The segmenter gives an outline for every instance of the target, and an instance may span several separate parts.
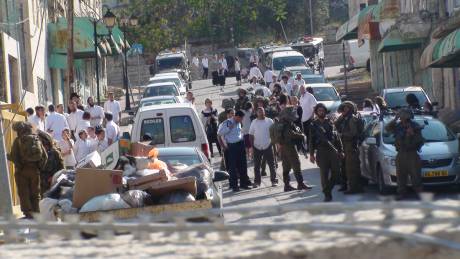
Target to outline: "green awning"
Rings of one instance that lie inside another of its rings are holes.
[[[430,67],[460,67],[460,29],[458,29],[451,33],[442,39],[438,41],[434,47],[432,54],[432,58],[433,62],[430,65]]]
[[[413,49],[421,47],[423,43],[423,39],[419,38],[407,39],[402,37],[402,35],[398,32],[400,31],[396,29],[389,32],[380,43],[378,50],[380,52],[387,52],[398,51],[402,50]]]
[[[74,55],[76,59],[81,58],[90,58],[95,56],[94,43],[94,31],[93,18],[87,17],[74,17]],[[56,23],[49,23],[48,26],[50,49],[52,54],[67,54],[67,20],[64,18],[59,18]],[[118,36],[115,39],[113,36],[115,32],[119,36],[120,30],[116,27],[112,29],[112,37],[108,37],[109,41],[112,41],[110,45],[113,54],[121,52],[118,44],[122,43]],[[97,34],[102,35],[108,35],[109,31],[102,22],[98,22],[96,26]],[[110,54],[106,47],[104,50],[103,44],[99,44],[98,49],[98,56]]]
[[[360,21],[364,21],[366,16],[368,16],[376,6],[377,5],[372,5],[366,7],[362,10],[360,12],[345,23],[339,27],[336,33],[336,41],[355,39],[359,38],[358,37],[358,28],[360,24]]]

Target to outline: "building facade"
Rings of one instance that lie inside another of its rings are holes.
[[[370,55],[372,86],[375,91],[379,92],[385,88],[409,86],[422,86],[431,98],[439,103],[440,108],[453,109],[459,108],[458,98],[460,75],[456,67],[447,67],[441,63],[432,64],[435,55],[433,51],[443,47],[438,43],[441,37],[459,28],[460,24],[455,22],[459,19],[458,12],[460,5],[460,0],[393,0],[365,1],[349,0],[349,6],[354,14],[349,21],[340,27],[336,35],[337,40],[344,40],[351,39],[368,40],[370,44]],[[453,66],[450,62],[448,66]]]
[[[21,1],[9,0],[0,0],[0,19],[1,23],[0,30],[1,39],[0,44],[1,57],[0,76],[1,81],[0,101],[7,103],[20,103],[23,108],[59,103],[68,104],[64,99],[65,91],[69,91],[66,81],[67,58],[65,53],[56,53],[56,40],[65,47],[67,43],[67,36],[62,34],[63,30],[51,30],[59,24],[66,24],[67,14],[67,0],[25,0]],[[96,95],[95,66],[95,58],[97,54],[94,52],[84,56],[78,56],[77,48],[74,57],[74,90],[84,98]],[[74,6],[74,27],[77,28],[76,21],[85,20],[95,20],[101,18],[102,8],[102,0],[73,0]],[[100,90],[104,94],[106,87],[105,55],[99,53]],[[80,31],[74,29],[74,44],[80,41]],[[93,34],[90,30],[87,36]]]

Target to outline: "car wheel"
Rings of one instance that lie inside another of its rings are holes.
[[[377,168],[377,182],[378,190],[381,195],[388,195],[390,192],[390,188],[385,184],[383,176],[383,173],[379,165]]]

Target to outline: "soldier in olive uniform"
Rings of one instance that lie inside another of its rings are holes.
[[[293,169],[295,177],[298,183],[297,190],[308,190],[312,188],[310,185],[304,183],[303,177],[301,171],[300,162],[298,153],[296,149],[296,141],[304,139],[304,135],[300,129],[297,129],[294,123],[297,117],[297,111],[291,106],[289,106],[280,112],[279,116],[279,120],[280,126],[282,130],[280,141],[278,144],[278,149],[281,154],[283,173],[284,191],[286,192],[296,190],[290,184],[290,179],[289,174],[291,169]]]
[[[362,192],[361,177],[358,145],[359,139],[359,118],[355,115],[356,107],[353,102],[347,101],[342,103],[340,109],[342,113],[336,121],[335,125],[340,135],[345,155],[345,172],[347,180],[347,189],[346,194],[353,194]]]
[[[37,135],[32,133],[32,125],[28,122],[17,122],[13,124],[12,129],[17,132],[18,137],[14,140],[11,152],[7,157],[15,164],[15,179],[20,200],[21,210],[26,218],[33,218],[33,213],[39,213],[40,187],[40,169],[44,167],[48,158],[45,150]]]
[[[235,107],[235,111],[243,110],[245,108],[246,104],[246,103],[250,102],[248,95],[247,97],[247,92],[245,89],[241,88],[240,87],[237,91],[238,97],[240,97],[236,100]]]
[[[409,175],[411,179],[412,187],[416,193],[420,193],[422,190],[421,173],[421,160],[418,152],[424,144],[424,140],[421,132],[421,128],[417,123],[412,121],[413,115],[412,111],[409,109],[402,109],[394,119],[386,125],[385,129],[395,137],[395,146],[397,151],[396,162],[396,167],[398,191],[398,200],[403,199],[407,193],[407,179]]]
[[[38,131],[38,135],[44,147],[47,152],[48,159],[43,169],[41,171],[40,169],[41,189],[40,187],[42,198],[44,193],[50,189],[51,179],[56,172],[64,168],[64,163],[60,152],[56,146],[54,141],[48,133],[42,131]]]
[[[310,128],[309,141],[310,161],[313,163],[317,163],[320,170],[322,190],[324,194],[324,201],[328,202],[332,200],[332,195],[331,193],[340,171],[340,161],[344,155],[342,152],[342,143],[336,131],[334,124],[326,117],[327,109],[324,104],[318,103],[315,107],[314,111],[317,117],[312,122]]]

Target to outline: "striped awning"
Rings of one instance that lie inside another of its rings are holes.
[[[379,52],[387,52],[398,51],[402,50],[413,49],[421,47],[424,41],[423,39],[419,38],[404,38],[399,31],[400,30],[394,29],[388,33],[380,43],[378,49]]]
[[[429,67],[460,67],[460,29],[458,29],[451,33],[442,39],[437,42],[433,48],[432,53],[432,61]]]
[[[336,41],[355,39],[359,38],[358,37],[358,29],[362,23],[367,23],[369,17],[374,7],[375,9],[376,5],[371,5],[373,6],[368,6],[362,10],[360,12],[345,23],[340,26],[336,33]]]

